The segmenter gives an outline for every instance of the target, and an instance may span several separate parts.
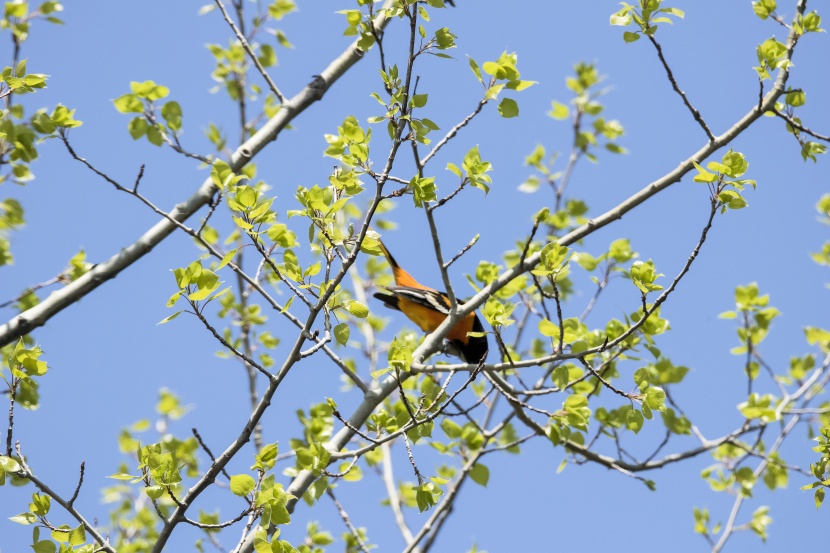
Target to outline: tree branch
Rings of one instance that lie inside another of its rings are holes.
[[[28,479],[42,492],[50,497],[68,512],[71,516],[77,520],[99,545],[96,551],[105,551],[108,553],[116,553],[116,550],[110,545],[109,541],[100,534],[92,524],[91,524],[73,507],[72,502],[68,502],[35,476],[32,471],[26,463],[20,447],[20,443],[17,442],[16,447],[20,464],[23,470],[17,475],[23,478]]]
[[[813,137],[826,142],[830,142],[830,135],[823,135],[809,129],[797,122],[790,116],[773,107],[771,111],[784,120],[792,127]]]

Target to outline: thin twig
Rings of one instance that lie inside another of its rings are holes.
[[[447,269],[456,261],[460,258],[476,244],[480,236],[479,234],[476,234],[461,251],[458,252],[454,257],[444,264],[444,267]]]
[[[326,490],[327,495],[331,498],[336,507],[341,518],[349,531],[356,541],[361,550],[365,553],[369,553],[369,549],[352,523],[347,513],[335,496],[330,486]]]
[[[13,433],[14,425],[14,410],[16,399],[17,386],[20,380],[15,380],[16,377],[12,376],[12,381],[9,387],[9,402],[10,400],[8,415],[8,423],[6,441],[6,456],[11,458],[12,452]]]
[[[622,391],[615,387],[609,382],[601,376],[601,374],[594,369],[589,362],[588,362],[583,358],[579,358],[579,360],[586,369],[603,385],[614,393],[629,400],[637,400],[641,397],[639,394],[627,393]]]
[[[684,103],[691,113],[696,122],[699,124],[706,134],[710,142],[715,142],[715,137],[697,109],[692,106],[685,93],[680,89],[670,68],[662,52],[662,48],[653,35],[646,34],[647,37],[657,50],[658,56],[666,72],[666,74],[675,92],[680,95]]]
[[[419,485],[423,485],[424,479],[416,464],[409,440],[406,433],[403,433],[402,435],[405,445],[410,463],[414,471],[416,477],[418,481]]]
[[[794,120],[794,118],[785,113],[784,113],[773,107],[771,111],[784,120],[792,127],[813,137],[826,142],[830,142],[830,135],[823,135],[809,129]]]
[[[79,494],[83,483],[85,470],[85,461],[82,461],[80,466],[79,473],[79,480],[73,495],[67,504],[71,507],[73,505]]]
[[[392,509],[395,521],[407,546],[413,542],[413,536],[405,520],[401,507],[401,501],[394,478],[391,456],[391,449],[389,443],[385,442],[381,447],[383,454],[383,464],[382,477],[386,490],[389,501],[389,504]]]
[[[232,519],[219,523],[214,524],[202,523],[185,517],[182,521],[187,524],[203,530],[213,530],[227,528],[237,523],[250,514],[251,509],[247,509]]]
[[[352,425],[347,420],[343,418],[339,411],[336,409],[332,409],[332,414],[342,423],[349,428],[356,434],[368,441],[374,444],[378,444],[378,441],[370,437]]]
[[[200,311],[194,301],[190,301],[194,311],[188,311],[195,315],[203,324],[206,328],[224,347],[230,351],[237,357],[246,363],[254,367],[269,379],[273,378],[273,375],[266,369],[251,358],[247,356],[242,352],[238,350],[223,337],[209,322]]]
[[[208,455],[213,463],[216,463],[216,458],[204,441],[196,428],[195,427],[191,429],[194,436],[202,448]],[[229,481],[231,478],[227,471],[223,468],[221,472]]]
[[[0,309],[8,307],[22,300],[27,296],[35,292],[40,289],[50,286],[55,283],[64,282],[67,278],[66,272],[63,272],[55,277],[43,282],[34,285],[26,289],[15,298],[6,301],[0,304]]]
[[[440,149],[445,145],[464,127],[469,124],[472,120],[482,109],[489,101],[486,97],[480,100],[474,111],[457,124],[440,140],[436,144],[428,154],[421,159],[422,166],[425,166],[432,157],[437,154]]]
[[[518,406],[524,409],[538,413],[550,418],[554,417],[554,413],[535,407],[519,399],[514,393],[513,387],[496,373],[485,373],[486,378],[494,385],[499,392],[507,398],[510,403]]]

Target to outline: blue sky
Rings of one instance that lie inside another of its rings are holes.
[[[577,61],[595,62],[611,90],[603,99],[606,117],[622,121],[627,156],[600,155],[600,164],[580,163],[568,191],[600,214],[667,172],[705,143],[705,137],[670,87],[653,50],[645,41],[625,45],[620,28],[608,26],[617,2],[509,2],[458,0],[458,8],[433,12],[433,24],[449,27],[458,37],[452,60],[427,59],[419,69],[419,91],[430,92],[430,117],[445,130],[474,109],[481,88],[467,67],[467,54],[480,62],[496,59],[502,51],[517,52],[522,78],[540,83],[518,95],[520,117],[503,120],[491,105],[443,151],[432,169],[452,188],[441,168],[476,144],[494,168],[491,193],[468,190],[437,217],[447,251],[459,250],[477,232],[480,243],[454,267],[455,288],[468,296],[464,275],[481,259],[497,259],[529,230],[531,215],[553,201],[547,190],[525,195],[516,189],[530,173],[522,161],[537,144],[566,152],[570,142],[568,124],[547,118],[551,100],[566,102],[571,96],[563,83]],[[85,485],[77,506],[90,518],[107,519],[98,491],[125,458],[117,452],[117,432],[138,419],[152,417],[159,388],[171,388],[193,410],[171,430],[184,437],[195,426],[215,449],[225,448],[246,420],[246,385],[237,364],[214,357],[218,346],[193,319],[156,326],[169,312],[164,303],[176,287],[170,269],[186,265],[199,255],[187,237],[176,233],[128,270],[55,317],[34,335],[52,369],[42,383],[42,407],[36,412],[17,411],[15,431],[36,474],[68,495],[74,486],[80,461],[87,460]],[[737,343],[734,323],[716,317],[733,306],[734,286],[755,281],[782,313],[762,350],[768,362],[783,371],[790,357],[812,351],[803,341],[803,325],[830,326],[827,307],[827,269],[816,266],[807,255],[827,240],[827,227],[816,222],[815,203],[830,185],[827,161],[802,163],[797,145],[778,119],[763,119],[732,144],[750,160],[747,177],[758,180],[758,190],[746,193],[750,208],[719,217],[697,263],[663,311],[673,328],[659,343],[675,363],[691,367],[690,377],[674,394],[706,436],[713,438],[742,424],[736,406],[745,396],[742,360],[728,353]],[[224,95],[210,93],[213,62],[205,43],[228,44],[229,31],[217,12],[197,17],[202,2],[69,3],[60,28],[37,23],[23,50],[31,71],[49,74],[48,88],[24,99],[27,108],[67,104],[85,124],[69,134],[78,153],[123,182],[132,183],[140,165],[147,164],[142,189],[160,206],[170,207],[189,196],[207,175],[190,160],[129,137],[126,115],[115,112],[111,100],[129,91],[129,82],[151,79],[168,87],[184,111],[184,145],[193,151],[212,151],[202,132],[213,121],[235,137],[236,111]],[[707,550],[704,540],[693,533],[692,506],[709,507],[713,520],[726,520],[732,500],[710,491],[698,474],[712,462],[708,455],[645,476],[657,481],[657,491],[596,465],[570,466],[556,474],[564,452],[539,439],[525,448],[521,457],[487,456],[492,478],[486,489],[467,483],[436,551],[465,551],[474,543],[491,552],[525,549],[671,549],[679,552]],[[69,158],[59,141],[42,144],[41,159],[32,168],[38,178],[23,189],[4,184],[0,196],[19,198],[27,212],[27,228],[11,236],[16,265],[0,268],[0,300],[58,273],[81,247],[92,263],[108,258],[156,222],[156,216],[133,199],[114,190]],[[749,2],[677,2],[687,17],[657,34],[681,87],[718,135],[749,110],[757,98],[755,45],[772,36],[784,41],[784,29],[754,16]],[[257,158],[259,176],[270,182],[280,213],[295,207],[295,187],[325,183],[334,161],[323,157],[324,138],[351,113],[364,121],[380,107],[368,94],[382,91],[373,51]],[[695,245],[708,211],[707,189],[687,178],[578,246],[597,256],[615,239],[627,236],[643,259],[652,258],[660,271],[673,278]],[[353,8],[352,2],[299,1],[299,11],[278,24],[296,48],[278,49],[279,63],[271,75],[290,97],[348,45],[341,9]],[[339,371],[319,360],[298,365],[265,420],[266,440],[279,441],[284,452],[297,429],[294,411],[335,396],[345,413],[358,398],[339,393]],[[762,504],[773,504],[768,551],[805,549],[826,519],[795,474],[788,489],[769,494],[759,486],[740,521]],[[828,134],[830,113],[821,101],[830,91],[826,67],[827,35],[805,36],[796,53],[790,84],[807,91],[807,104],[799,112],[806,125]],[[404,197],[392,214],[399,228],[383,236],[389,247],[420,281],[438,286],[441,278],[425,244],[426,218]],[[382,552],[403,545],[388,509],[378,507],[383,488],[370,473],[361,485],[342,484],[338,497]],[[326,501],[311,510],[301,502],[285,535],[298,541],[308,520],[319,520],[338,537],[344,527]],[[590,318],[592,325],[637,308],[630,284],[619,281]],[[30,542],[30,529],[0,521],[0,552],[21,551]],[[806,467],[813,458],[805,430],[795,431],[782,455],[791,463]],[[4,518],[24,510],[32,489],[3,489]],[[388,57],[402,64],[405,26],[395,21],[387,31]],[[725,551],[757,551],[758,537],[745,533],[733,537]],[[201,507],[228,515],[238,507],[213,494]],[[398,478],[413,479],[400,447]],[[592,293],[586,288],[571,306],[578,314]],[[386,152],[384,128],[375,131],[376,152]],[[170,545],[183,550],[196,538],[192,533]],[[250,448],[234,468],[244,471],[252,460]],[[780,12],[789,20],[795,2],[781,2]],[[660,443],[659,431],[641,436],[648,444]],[[426,518],[411,514],[413,528]],[[0,66],[11,55],[0,48]],[[393,315],[392,329],[405,322]]]

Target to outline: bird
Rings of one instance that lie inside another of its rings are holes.
[[[400,311],[419,327],[423,331],[428,333],[433,331],[445,320],[450,308],[450,300],[445,292],[441,292],[421,284],[398,264],[383,243],[378,240],[380,248],[391,267],[396,286],[385,287],[383,291],[375,293],[374,297],[382,301],[386,307]],[[481,364],[486,358],[489,349],[486,335],[468,336],[468,332],[483,333],[484,329],[477,314],[473,311],[460,320],[447,334],[446,338],[460,353],[461,358],[468,364]],[[458,300],[458,304],[462,306],[465,302]]]

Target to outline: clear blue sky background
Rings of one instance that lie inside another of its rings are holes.
[[[429,116],[445,130],[473,110],[481,92],[464,56],[484,62],[506,50],[518,52],[522,77],[540,83],[519,95],[520,117],[504,121],[491,106],[441,154],[433,168],[445,193],[452,185],[440,169],[476,144],[494,167],[491,194],[468,191],[438,217],[448,251],[455,251],[479,231],[482,240],[452,274],[460,289],[480,258],[496,259],[528,231],[531,214],[553,202],[548,190],[526,195],[516,189],[529,173],[522,160],[538,144],[563,152],[569,145],[569,125],[546,117],[551,101],[571,98],[563,82],[577,61],[595,62],[613,90],[603,98],[607,117],[621,119],[628,156],[600,155],[599,165],[580,164],[569,191],[600,214],[673,168],[705,142],[703,134],[672,90],[649,43],[624,44],[621,29],[608,26],[617,2],[497,2],[493,0],[458,0],[456,9],[433,11],[433,24],[449,27],[459,37],[453,60],[427,59],[419,69],[419,92],[430,92]],[[70,496],[81,460],[87,460],[85,485],[77,506],[89,519],[108,520],[98,490],[114,483],[106,478],[126,459],[116,451],[119,430],[140,418],[152,418],[159,388],[171,388],[193,410],[171,429],[183,438],[196,426],[215,451],[225,448],[247,419],[246,383],[237,364],[214,357],[218,346],[192,319],[156,326],[169,313],[164,302],[176,288],[169,269],[186,265],[199,255],[186,237],[176,234],[127,271],[54,318],[34,334],[53,370],[43,380],[41,410],[16,413],[16,433],[37,475]],[[814,205],[830,184],[827,161],[802,163],[797,146],[778,120],[765,118],[732,145],[746,154],[759,190],[748,192],[749,209],[719,217],[698,262],[663,312],[674,328],[659,344],[674,361],[692,369],[675,396],[707,437],[714,438],[742,424],[735,406],[745,398],[742,360],[727,353],[737,342],[734,322],[717,320],[717,314],[733,307],[733,287],[756,280],[783,314],[762,350],[768,362],[783,373],[790,357],[811,351],[803,341],[803,325],[829,326],[826,272],[807,257],[827,239],[827,228],[816,222]],[[213,121],[236,137],[237,113],[224,94],[210,94],[213,61],[204,44],[226,44],[231,33],[217,12],[199,18],[200,1],[69,2],[61,28],[37,23],[23,50],[31,71],[49,74],[48,88],[23,101],[29,109],[66,103],[85,124],[70,135],[77,152],[114,177],[131,184],[141,164],[147,165],[142,188],[159,206],[171,207],[191,194],[207,175],[191,161],[129,137],[126,116],[115,112],[111,100],[129,91],[129,81],[151,79],[167,86],[184,111],[184,145],[192,151],[211,151],[202,131]],[[711,462],[707,455],[645,476],[657,481],[656,493],[634,480],[597,466],[571,466],[556,474],[564,451],[537,439],[518,457],[489,456],[490,486],[466,485],[436,551],[465,551],[474,543],[491,552],[522,550],[707,550],[703,539],[693,533],[692,506],[709,507],[713,520],[725,521],[732,499],[710,491],[698,473]],[[1,268],[0,301],[58,273],[81,247],[93,263],[104,260],[130,243],[158,219],[134,199],[119,193],[72,161],[57,140],[42,145],[36,180],[23,189],[6,184],[0,194],[20,199],[27,211],[27,228],[12,235],[15,266]],[[757,101],[755,45],[773,35],[784,41],[785,29],[754,17],[749,1],[668,2],[687,11],[686,19],[657,33],[678,81],[718,135]],[[257,159],[259,175],[272,185],[280,213],[295,207],[295,187],[325,183],[332,167],[322,138],[352,113],[364,121],[379,109],[369,93],[382,91],[373,51]],[[597,256],[615,238],[628,237],[637,251],[670,277],[677,273],[697,240],[708,211],[707,189],[686,179],[579,246]],[[282,90],[292,96],[348,45],[343,16],[335,14],[352,2],[299,1],[300,11],[279,23],[296,49],[278,51],[280,65],[271,72]],[[768,551],[813,549],[827,519],[827,507],[817,512],[800,476],[792,475],[789,489],[770,494],[760,484],[738,519],[743,523],[760,504],[773,504]],[[297,427],[294,411],[334,395],[347,413],[358,397],[339,394],[339,371],[319,359],[297,366],[264,421],[267,441],[279,441],[284,452]],[[790,85],[806,89],[808,102],[800,111],[806,125],[830,133],[827,35],[810,35],[799,46]],[[339,494],[356,525],[369,527],[369,538],[384,551],[396,551],[403,544],[388,509],[377,507],[383,492],[379,480],[369,473],[361,485],[341,485]],[[423,241],[427,222],[405,197],[393,214],[400,228],[384,237],[401,262],[419,266],[418,280],[437,285],[440,279]],[[344,529],[330,502],[311,509],[300,503],[285,536],[298,542],[308,520],[319,520],[338,537]],[[619,281],[588,323],[635,310],[638,299],[629,283]],[[0,520],[0,552],[21,552],[30,542],[31,529]],[[797,431],[782,452],[786,461],[806,467],[813,458],[805,431]],[[32,488],[2,490],[3,518],[24,511]],[[227,518],[237,513],[240,503],[212,493],[198,506]],[[388,30],[389,58],[403,64],[403,25],[395,21]],[[746,533],[732,537],[726,551],[758,551],[759,538]],[[569,307],[579,314],[592,293],[587,288]],[[243,472],[252,462],[250,447],[230,472]],[[187,550],[195,534],[172,541],[169,550]],[[398,478],[413,479],[398,447]],[[383,128],[375,134],[376,156],[386,151]],[[0,49],[0,66],[11,58],[8,39]],[[779,11],[789,20],[796,2],[786,0]],[[660,431],[642,435],[650,447],[660,441]],[[413,528],[426,516],[410,515]]]

